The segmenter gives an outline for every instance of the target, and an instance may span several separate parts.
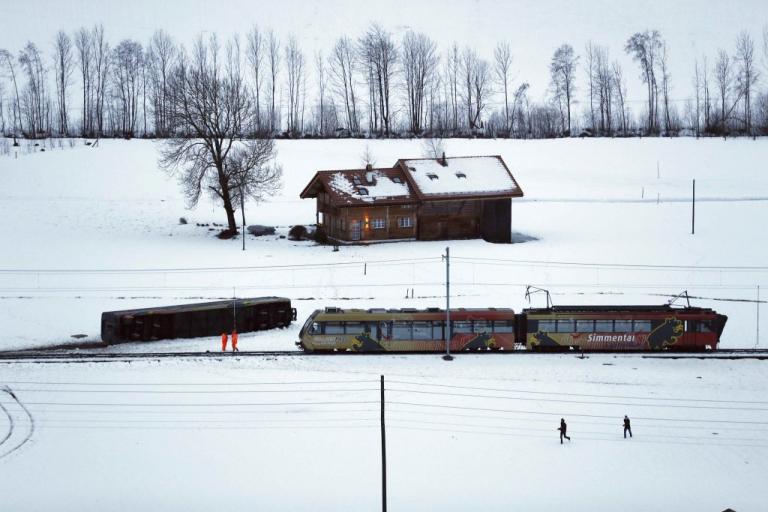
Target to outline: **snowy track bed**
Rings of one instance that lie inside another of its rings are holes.
[[[132,508],[174,510],[210,510],[214,508],[286,510],[374,510],[380,502],[379,375],[385,375],[389,505],[396,510],[471,510],[502,511],[521,503],[526,510],[655,510],[675,503],[675,510],[761,510],[768,457],[765,361],[650,360],[639,357],[593,355],[583,360],[570,355],[536,355],[520,358],[465,354],[448,363],[435,356],[225,358],[221,360],[134,360],[129,362],[0,366],[0,378],[29,410],[37,428],[29,443],[3,460],[0,493],[8,510],[23,511],[46,509],[89,511],[116,509],[130,496]],[[572,442],[560,446],[556,430],[560,417],[566,417]],[[633,439],[622,438],[621,419],[625,413],[632,417]],[[46,481],[46,493],[28,493],[28,481]],[[15,428],[24,433],[30,422],[18,413]],[[652,486],[637,484],[656,474]],[[6,430],[5,419],[0,416],[0,434]]]

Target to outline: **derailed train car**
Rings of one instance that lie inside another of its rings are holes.
[[[645,351],[668,350],[716,350],[728,317],[707,308],[689,307],[682,308],[662,305],[658,306],[556,306],[538,309],[525,309],[518,318],[517,332],[529,350],[552,351],[571,349],[589,351]]]
[[[238,332],[247,332],[288,326],[296,317],[296,310],[291,307],[290,299],[278,297],[259,297],[151,308],[106,312],[102,313],[101,322],[101,339],[107,343],[202,337],[219,335],[223,332],[230,332],[235,326]]]
[[[517,348],[535,351],[650,351],[665,350],[692,351],[715,350],[728,317],[710,309],[690,307],[678,308],[667,305],[654,306],[564,306],[524,310],[519,315],[509,308],[451,309],[450,351],[454,352],[470,350],[513,350]],[[332,307],[313,312],[301,329],[298,345],[306,351],[405,352],[441,352],[446,350],[446,315],[444,309],[341,309]]]
[[[296,344],[307,351],[319,352],[328,351],[387,352],[438,352],[446,350],[446,311],[438,308],[418,309],[343,309],[330,307],[312,313],[300,331],[300,341]],[[515,342],[514,327],[515,315],[513,309],[497,308],[482,309],[451,309],[450,351],[475,350],[513,350]]]

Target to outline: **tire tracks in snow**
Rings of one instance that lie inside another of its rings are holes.
[[[7,445],[13,442],[14,434],[17,430],[16,421],[12,412],[4,405],[0,403],[0,408],[2,408],[9,421],[9,428],[8,432],[0,442],[0,460],[5,458],[16,452],[31,440],[34,434],[36,426],[34,418],[28,408],[20,401],[11,388],[7,386],[3,386],[0,390],[12,398],[14,402],[19,408],[25,414],[29,421],[29,429],[20,441],[16,441],[9,449]]]

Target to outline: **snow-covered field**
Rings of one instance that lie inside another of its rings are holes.
[[[26,413],[3,392],[1,402],[15,421],[11,438],[0,445],[0,509],[17,512],[54,510],[79,512],[117,510],[207,511],[212,510],[328,511],[380,509],[379,374],[386,375],[388,510],[409,511],[608,510],[765,511],[765,483],[768,467],[765,361],[656,360],[632,356],[508,356],[461,355],[448,364],[436,356],[225,358],[216,360],[81,364],[0,364],[0,375],[30,411],[35,429],[30,442],[3,458],[28,435],[31,425]],[[567,420],[572,441],[560,446],[556,429],[562,416]],[[626,413],[632,418],[633,439],[622,438],[621,420]],[[0,415],[0,441],[9,428],[5,417]]]
[[[551,290],[555,303],[660,303],[686,289],[697,305],[712,307],[729,316],[721,347],[753,347],[757,341],[757,289],[768,273],[763,227],[768,223],[768,140],[620,139],[534,141],[448,140],[447,155],[501,154],[527,196],[513,202],[513,238],[524,243],[496,245],[477,240],[402,243],[332,249],[273,237],[247,239],[247,251],[240,251],[241,240],[218,241],[212,228],[195,224],[224,223],[223,209],[204,199],[196,210],[186,211],[178,183],[158,169],[156,143],[148,141],[101,141],[98,148],[76,147],[0,159],[3,187],[0,191],[0,298],[1,350],[44,346],[72,341],[71,335],[85,334],[88,340],[98,340],[101,311],[186,302],[216,297],[278,295],[292,298],[302,320],[314,309],[328,305],[375,307],[415,307],[443,305],[444,265],[439,258],[451,246],[454,305],[525,308],[524,291],[527,283]],[[282,193],[269,203],[245,206],[249,223],[278,225],[284,235],[290,225],[314,223],[314,201],[297,198],[316,170],[357,167],[367,144],[380,166],[393,164],[398,157],[420,157],[423,150],[419,141],[282,141],[277,144],[286,179]],[[242,349],[291,349],[298,326],[283,332],[244,335]],[[172,342],[163,348],[183,350],[212,348],[216,340]],[[691,235],[691,180],[696,179],[696,235]],[[410,289],[416,298],[403,300]]]
[[[764,511],[764,484],[768,471],[766,360],[651,359],[635,356],[460,355],[450,364],[435,356],[239,357],[228,354],[220,358],[96,363],[0,363],[0,511],[73,510],[377,510],[380,500],[379,375],[386,375],[389,510],[713,510]],[[757,289],[768,272],[763,228],[768,222],[768,140],[651,140],[447,141],[447,155],[501,154],[527,196],[513,204],[514,245],[496,245],[474,240],[332,248],[272,237],[247,239],[247,251],[240,251],[241,240],[219,241],[204,224],[224,223],[223,212],[205,199],[196,210],[186,211],[177,184],[157,169],[155,142],[101,141],[96,149],[85,146],[0,158],[0,351],[72,342],[75,333],[97,341],[101,311],[233,296],[287,295],[298,309],[299,322],[287,330],[241,335],[240,350],[292,349],[301,322],[313,309],[326,306],[417,307],[444,305],[442,252],[451,246],[452,305],[523,307],[526,283],[550,289],[555,303],[660,303],[686,289],[698,304],[729,315],[721,347],[754,347],[757,341]],[[275,224],[284,235],[290,225],[314,222],[314,203],[297,197],[316,170],[357,167],[367,142],[349,141],[282,141],[277,145],[286,176],[283,192],[270,203],[247,206],[248,223]],[[423,153],[418,141],[368,141],[379,166]],[[217,339],[117,345],[110,351],[216,351]],[[556,430],[560,416],[567,419],[572,442],[561,447]],[[635,437],[625,441],[620,430],[624,413],[632,417]],[[690,193],[696,178],[696,234],[691,236]]]

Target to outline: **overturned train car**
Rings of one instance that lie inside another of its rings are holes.
[[[291,307],[290,299],[278,297],[260,297],[151,308],[106,312],[102,313],[101,322],[101,337],[103,342],[110,343],[213,336],[232,331],[235,326],[238,332],[247,332],[288,326],[296,317],[296,310]]]

